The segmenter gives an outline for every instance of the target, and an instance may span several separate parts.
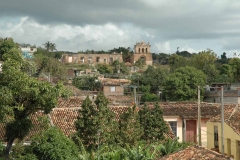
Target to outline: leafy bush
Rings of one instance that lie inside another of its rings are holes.
[[[166,140],[163,144],[163,147],[160,149],[162,157],[163,156],[164,156],[172,153],[183,149],[190,145],[190,143],[184,142],[180,143],[182,142],[178,142],[178,139],[173,139],[175,140],[170,139]]]
[[[152,93],[147,92],[145,93],[144,94],[141,98],[141,101],[144,102],[154,102],[159,101],[159,96],[156,95]]]
[[[74,143],[74,142],[69,139],[58,129],[54,127],[52,127],[43,132],[37,136],[33,138],[33,140],[31,146],[33,152],[37,157],[38,159],[55,160],[70,160],[79,159],[78,150],[77,146]]]

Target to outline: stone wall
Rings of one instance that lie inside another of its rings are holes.
[[[105,85],[107,86],[103,86],[103,92],[105,96],[112,95],[123,95],[124,93],[124,87],[120,86],[114,86],[116,85],[109,86],[111,85]],[[115,87],[115,91],[114,89]]]
[[[115,53],[111,54],[64,54],[62,58],[62,62],[65,63],[85,64],[111,64],[116,60],[120,61],[118,62],[123,62],[122,58],[122,54],[120,53]]]

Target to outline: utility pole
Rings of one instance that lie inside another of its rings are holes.
[[[201,115],[200,100],[200,86],[198,86],[198,139],[199,137],[198,142],[199,146],[202,146],[201,139]]]
[[[136,93],[136,86],[132,87],[134,88],[134,104],[136,105],[137,104]]]
[[[222,153],[224,156],[224,111],[223,96],[223,86],[221,86],[221,134],[222,148]]]

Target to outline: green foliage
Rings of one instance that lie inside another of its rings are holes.
[[[17,48],[17,44],[15,43],[14,43],[13,39],[10,38],[10,39],[1,40],[3,41],[0,43],[0,61],[3,60],[3,54],[7,53],[13,48]]]
[[[179,68],[173,73],[168,76],[165,82],[164,86],[164,90],[163,95],[165,95],[169,101],[187,101],[196,100],[197,98],[197,86],[201,86],[201,89],[205,84],[206,75],[201,71],[196,69],[197,68],[186,66],[188,67],[183,67]],[[202,95],[204,92],[203,88],[201,91]]]
[[[71,160],[78,159],[79,155],[77,146],[58,129],[54,127],[52,127],[44,131],[38,135],[36,135],[33,139],[30,147],[32,148],[32,152],[39,158],[37,159],[60,160]]]
[[[12,149],[11,155],[11,159],[24,160],[37,160],[37,159],[36,155],[33,154],[31,149],[30,146],[24,146],[23,143],[19,142],[15,144]]]
[[[240,82],[240,59],[238,58],[233,58],[229,60],[229,64],[231,67],[225,65],[224,67],[228,74],[232,74],[233,76],[233,82]]]
[[[152,58],[154,62],[157,62],[163,65],[166,65],[168,62],[168,60],[170,56],[171,55],[163,53],[155,54],[157,53],[152,53]]]
[[[132,52],[130,47],[127,48],[123,47],[118,47],[120,48],[115,48],[111,50],[109,50],[110,53],[114,53],[112,52],[118,53],[122,53],[122,58],[125,63],[126,59],[130,57],[133,53],[133,50]]]
[[[172,73],[176,71],[175,70],[181,67],[185,67],[185,66],[189,65],[189,59],[186,58],[176,54],[172,54],[169,58],[168,61],[169,66],[170,64],[170,70]]]
[[[141,59],[139,59],[135,62],[135,66],[140,67],[138,68],[143,68],[145,64],[145,61],[140,58]]]
[[[168,128],[163,118],[163,112],[157,102],[154,107],[155,108],[150,108],[145,105],[144,106],[139,112],[140,118],[140,122],[142,129],[143,127],[143,132],[142,139],[148,142],[159,141],[163,140],[165,137],[164,138],[164,133],[168,132]]]
[[[158,96],[155,94],[147,92],[145,92],[141,97],[141,102],[154,102],[159,101],[159,96]]]
[[[199,70],[200,70],[205,74],[207,79],[206,79],[208,84],[209,84],[215,81],[215,80],[218,76],[219,73],[218,72],[216,69],[215,65],[216,55],[212,50],[208,49],[207,51],[203,51],[198,53],[198,54],[193,55],[190,60],[191,61],[191,65]]]
[[[129,70],[127,66],[125,64],[118,61],[114,61],[112,65],[113,65],[114,69],[113,68],[113,73],[116,73],[129,74]]]
[[[132,84],[135,85],[140,86],[142,87],[140,89],[143,93],[146,89],[146,88],[141,86],[143,86],[150,86],[150,92],[153,93],[162,89],[163,87],[163,83],[166,77],[168,76],[169,72],[168,70],[160,68],[155,68],[152,66],[148,66],[147,70],[142,74],[140,75],[136,75],[132,76]]]
[[[7,127],[6,134],[6,138],[8,142],[6,149],[6,154],[8,154],[11,149],[13,141],[17,138],[22,139],[26,136],[31,127],[31,121],[27,118],[37,110],[42,109],[46,113],[48,113],[56,106],[58,98],[61,96],[66,96],[64,88],[62,84],[58,84],[54,86],[46,82],[41,82],[30,76],[25,72],[25,68],[26,62],[17,48],[13,48],[3,54],[4,63],[2,67],[4,71],[0,75],[0,113],[2,113],[1,120],[5,122]]]
[[[98,70],[100,74],[108,73],[112,73],[113,72],[111,67],[110,69],[110,66],[105,64],[104,64],[98,64],[97,66],[97,70]]]
[[[182,142],[183,143],[179,142],[178,143],[178,139],[173,139],[175,140],[170,139],[166,140],[163,144],[163,147],[160,148],[161,155],[164,156],[178,151],[184,149],[188,146],[190,145],[190,143]]]
[[[50,73],[51,76],[59,78],[63,80],[65,80],[67,76],[67,68],[58,61],[57,59],[45,56],[43,56],[39,54],[34,58],[37,64],[38,68],[38,72],[41,73],[42,73],[42,72],[46,74]]]
[[[183,57],[191,57],[193,55],[187,51],[181,51],[180,53],[178,50],[176,54]]]
[[[52,43],[48,41],[49,42],[47,42],[44,44],[43,44],[45,48],[48,52],[51,51],[52,52],[58,49],[56,49],[56,44],[54,43]]]
[[[93,151],[101,144],[109,144],[114,143],[115,139],[114,134],[115,136],[116,128],[116,123],[113,121],[114,117],[113,113],[111,112],[107,106],[108,105],[108,101],[105,96],[101,92],[97,97],[95,101],[95,105],[88,97],[83,101],[80,111],[79,109],[79,115],[78,119],[75,123],[76,129],[77,131],[76,136],[80,138],[83,144],[86,148],[89,151]]]
[[[98,78],[93,76],[82,76],[80,77],[74,77],[72,84],[79,89],[84,90],[90,90],[92,91],[97,90],[97,91],[101,90],[101,83],[102,82],[98,81]]]
[[[130,146],[134,146],[137,144],[141,137],[143,132],[142,133],[142,129],[140,125],[140,118],[135,106],[133,107],[128,107],[128,111],[120,115],[119,124],[119,131],[118,142],[121,146],[125,146],[129,145]]]

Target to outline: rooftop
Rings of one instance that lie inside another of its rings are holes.
[[[181,150],[169,155],[163,157],[158,160],[229,160],[232,158],[223,155],[214,151],[210,150],[207,149],[207,148],[196,146],[190,146],[186,148],[182,150]]]
[[[232,107],[224,106],[224,117],[225,123],[231,127],[239,136],[240,134],[240,107],[239,105],[235,105],[235,107]],[[211,118],[209,121],[210,122],[221,122],[221,116],[220,114],[216,116]]]
[[[198,117],[198,104],[195,102],[165,102],[163,103],[159,103],[159,104],[163,111],[163,116],[183,116],[184,118],[195,119]],[[221,112],[221,104],[217,103],[207,103],[203,102],[205,103],[201,103],[201,117],[204,118],[211,118],[220,114]],[[235,104],[225,104],[225,108],[233,108],[237,105]],[[154,106],[154,104],[152,103],[148,103],[148,106]]]

